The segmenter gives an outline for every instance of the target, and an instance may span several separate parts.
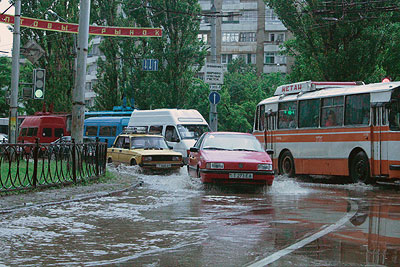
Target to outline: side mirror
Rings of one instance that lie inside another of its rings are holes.
[[[268,155],[272,156],[274,153],[275,152],[271,149],[267,149],[266,151]]]
[[[173,148],[173,146],[169,145],[168,144],[168,148],[172,150]]]
[[[170,141],[173,142],[179,143],[180,142],[179,138],[175,138]]]
[[[191,147],[190,150],[190,152],[198,152],[199,150],[199,149],[195,147]]]

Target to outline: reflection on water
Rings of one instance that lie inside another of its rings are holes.
[[[26,210],[2,216],[0,223],[0,264],[13,265],[117,265],[154,266],[242,266],[276,252],[334,223],[344,216],[349,208],[349,199],[359,204],[358,213],[340,231],[332,232],[272,264],[276,266],[299,265],[309,266],[314,265],[324,266],[379,264],[393,266],[400,264],[400,199],[397,192],[389,192],[365,185],[336,185],[310,183],[278,175],[272,187],[267,187],[258,192],[245,190],[237,191],[222,187],[205,188],[198,179],[189,178],[184,167],[178,172],[163,174],[146,173],[136,166],[121,166],[108,168],[122,175],[138,176],[143,182],[143,186],[131,192],[126,192],[120,195],[49,207]]]

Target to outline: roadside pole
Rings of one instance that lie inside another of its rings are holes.
[[[9,143],[14,144],[17,142],[18,126],[17,122],[18,112],[17,107],[18,109],[18,95],[19,73],[20,46],[20,28],[21,6],[21,0],[16,0],[14,4],[15,10],[15,16],[13,34],[12,66],[11,89],[10,97],[9,120]]]
[[[211,22],[211,62],[213,63],[217,63],[216,54],[216,10],[214,2],[214,0],[212,0],[211,5],[211,11],[212,15]],[[217,131],[218,129],[218,117],[217,108],[216,104],[210,102],[210,107],[209,120],[210,126],[212,131]]]
[[[73,103],[72,112],[72,123],[71,136],[75,141],[77,143],[83,143],[84,116],[85,108],[84,94],[85,86],[85,80],[87,60],[88,46],[89,27],[90,9],[90,0],[80,0],[80,13],[79,22],[78,43],[77,52],[78,50],[77,61],[77,68],[76,79],[72,99]]]

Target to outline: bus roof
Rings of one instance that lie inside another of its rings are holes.
[[[361,82],[329,82],[323,81],[325,82],[317,81],[304,81],[300,82],[278,86],[274,94],[275,95],[282,95],[297,94],[301,92],[303,93],[322,89],[330,88],[347,87],[359,85],[363,85],[365,83]]]
[[[85,119],[85,123],[97,123],[101,122],[106,123],[117,123],[122,121],[125,120],[128,122],[130,118],[131,117],[125,116],[103,116],[99,117],[92,117]]]
[[[377,83],[347,87],[329,88],[307,92],[298,93],[296,94],[275,96],[262,100],[258,105],[265,104],[269,104],[281,102],[319,98],[339,96],[356,94],[369,93],[380,95],[381,102],[386,102],[390,100],[390,95],[393,90],[400,87],[400,82],[385,82],[383,83]],[[372,99],[371,97],[371,102],[379,102]]]
[[[130,117],[133,111],[131,110],[129,111],[95,111],[85,112],[85,116],[86,118],[93,117],[101,117],[108,116],[106,117],[113,116],[123,116]]]

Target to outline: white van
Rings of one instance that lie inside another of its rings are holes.
[[[188,110],[180,109],[156,109],[154,110],[135,110],[132,114],[128,126],[133,127],[137,127],[148,126],[148,133],[162,134],[165,138],[169,146],[171,146],[174,151],[181,152],[183,156],[185,164],[187,164],[187,152],[194,144],[199,137],[205,132],[209,132],[210,130],[208,123],[206,121],[198,111],[193,109]]]

